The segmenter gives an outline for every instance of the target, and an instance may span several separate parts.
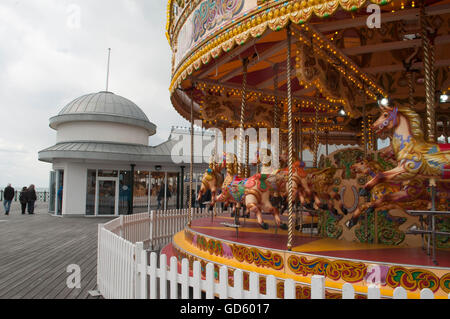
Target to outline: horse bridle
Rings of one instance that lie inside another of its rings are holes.
[[[383,123],[379,125],[379,129],[382,130],[389,125],[389,124],[392,120],[394,123],[394,127],[395,127],[397,123],[398,107],[394,107],[393,111],[388,111],[390,116],[384,121],[383,122]]]

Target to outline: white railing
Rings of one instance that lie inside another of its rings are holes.
[[[99,225],[98,239],[97,286],[104,298],[111,299],[198,299],[204,297],[208,298],[258,299],[277,299],[277,282],[284,282],[284,299],[293,299],[296,295],[296,285],[310,286],[311,292],[311,299],[325,299],[325,276],[313,276],[310,283],[297,283],[290,279],[283,279],[272,276],[266,276],[266,294],[261,294],[259,284],[260,274],[253,272],[249,273],[249,290],[244,290],[244,276],[242,270],[234,269],[232,286],[229,282],[229,274],[227,266],[220,266],[218,278],[215,278],[213,263],[206,264],[206,274],[202,277],[200,261],[195,261],[191,270],[187,259],[181,260],[181,273],[178,272],[178,262],[176,257],[172,257],[168,266],[166,255],[161,255],[158,262],[157,254],[153,252],[149,254],[145,247],[152,250],[170,243],[173,235],[183,229],[187,222],[188,215],[186,210],[173,211],[169,210],[120,217],[104,225]],[[343,299],[355,299],[355,289],[351,284],[345,283],[340,291]],[[379,287],[372,286],[368,288],[367,299],[378,299],[382,298]],[[407,291],[401,287],[397,287],[393,293],[393,299],[405,299],[409,297]],[[434,299],[434,294],[430,289],[425,288],[420,291],[420,299]],[[207,211],[196,210],[191,219],[210,216]]]
[[[201,299],[203,291],[205,299],[213,299],[217,296],[221,299],[277,299],[277,282],[282,281],[284,288],[284,299],[296,299],[296,283],[291,279],[281,279],[270,275],[266,277],[266,294],[261,294],[260,289],[260,274],[250,271],[249,280],[249,289],[244,291],[244,280],[243,271],[239,269],[234,269],[233,280],[233,286],[229,286],[229,274],[227,265],[220,267],[218,280],[215,279],[214,266],[211,262],[206,265],[206,275],[202,279],[201,265],[199,261],[194,261],[191,275],[190,276],[189,262],[186,258],[181,261],[181,273],[178,273],[178,261],[176,257],[170,257],[170,265],[167,265],[167,255],[160,255],[158,268],[157,253],[152,252],[148,260],[148,252],[143,249],[143,244],[138,242],[137,247],[136,299]],[[311,299],[325,299],[325,293],[326,289],[324,276],[314,275],[311,279],[310,287],[311,291]],[[345,283],[342,289],[342,299],[355,299],[355,290],[351,284]],[[380,287],[370,286],[367,293],[367,299],[381,299]],[[397,287],[393,293],[393,299],[408,299],[408,293],[403,287]],[[430,289],[425,288],[420,291],[420,299],[435,299],[434,294]]]
[[[106,299],[133,299],[135,296],[135,269],[136,265],[135,258],[136,245],[120,237],[116,234],[99,225],[98,236],[97,271],[97,288]]]
[[[121,216],[103,225],[99,225],[98,234],[97,277],[97,285],[99,290],[105,298],[118,299],[123,299],[134,298],[135,294],[135,282],[136,264],[135,260],[136,252],[136,242],[143,242],[152,250],[160,249],[171,242],[172,236],[183,229],[188,221],[188,210],[169,210],[165,211],[154,211],[147,213]],[[194,208],[192,215],[192,220],[212,215],[207,209],[202,209]],[[223,213],[221,209],[216,209],[216,214],[218,215]]]

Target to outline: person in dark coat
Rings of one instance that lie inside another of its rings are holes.
[[[19,197],[19,200],[21,205],[21,209],[22,215],[25,214],[27,203],[27,187],[23,187]]]
[[[165,187],[164,182],[160,187],[157,198],[158,204],[158,209],[161,209],[162,205],[161,201],[164,199],[164,189]]]
[[[31,214],[29,215],[34,214],[35,202],[37,199],[35,188],[34,184],[30,185],[28,189],[26,199],[27,197],[28,213]]]
[[[11,187],[11,184],[7,184],[9,185],[4,189],[4,203],[5,215],[9,215],[11,204],[15,194],[15,191],[13,187]]]

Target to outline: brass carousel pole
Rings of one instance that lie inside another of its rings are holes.
[[[243,66],[243,71],[242,94],[241,112],[240,119],[240,126],[239,147],[238,170],[239,177],[243,178],[244,172],[244,154],[243,150],[244,144],[244,125],[245,113],[247,93],[247,74],[248,68],[247,70],[249,60],[246,58],[242,60]],[[235,212],[235,225],[237,226],[239,224],[239,220],[240,210]],[[236,227],[236,236],[238,234],[238,227]]]
[[[273,128],[280,128],[279,121],[280,121],[279,114],[279,106],[277,93],[278,87],[278,64],[275,64],[273,68],[275,74],[274,79],[274,119]],[[275,162],[279,163],[280,146],[280,142],[275,148],[272,149],[272,140],[271,142],[272,159],[276,158],[278,160]],[[273,163],[274,165],[273,159],[271,163],[273,167]]]
[[[194,151],[194,117],[193,113],[194,101],[194,89],[195,85],[193,85],[191,93],[191,109],[190,120],[191,124],[190,131],[191,139],[190,158],[189,179],[189,202],[188,206],[189,210],[188,215],[188,226],[191,227],[192,219],[192,202],[193,180],[193,173]]]
[[[299,119],[298,124],[299,144],[299,159],[302,164],[303,161],[303,131],[302,120],[302,116],[301,105],[299,108]],[[299,224],[299,229],[302,233],[303,229],[303,206],[304,205],[300,204],[300,210],[299,215],[300,213]]]
[[[424,62],[425,78],[426,100],[426,124],[427,142],[434,143],[436,139],[435,136],[436,125],[435,116],[435,95],[434,90],[435,84],[433,70],[434,72],[434,49],[432,44],[428,36],[427,27],[427,18],[425,12],[425,2],[426,1],[422,0],[419,19],[420,21],[420,33],[422,40]]]
[[[319,139],[319,128],[318,124],[319,118],[319,109],[317,103],[315,106],[315,123],[314,142],[313,160],[313,164],[316,169],[318,166],[318,159]]]
[[[302,117],[301,106],[299,109],[299,133],[300,139],[299,144],[300,152],[299,157],[301,162],[303,162],[303,130],[302,121]]]
[[[414,74],[412,70],[407,70],[407,74],[409,93],[409,103],[411,108],[414,109],[415,104],[414,97]]]
[[[367,133],[367,128],[368,124],[367,119],[367,115],[365,93],[364,86],[362,90],[363,104],[363,140],[364,158],[367,159],[368,151],[367,142],[368,144]]]
[[[245,136],[245,173],[244,171],[245,176],[243,177],[248,178],[250,174],[249,159],[249,136]]]
[[[363,137],[363,141],[364,159],[367,159],[368,150],[367,149],[367,142],[368,144],[367,135],[367,124],[368,126],[367,120],[366,99],[366,95],[365,90],[363,85],[363,88],[361,92],[363,101],[362,100],[363,106],[363,133],[362,131]],[[370,241],[369,240],[368,219],[368,215],[366,212],[365,217],[365,230],[364,228],[366,242]],[[375,231],[375,235],[377,232],[377,228],[376,224],[377,220],[376,215],[376,211],[375,214],[375,226],[374,224]]]
[[[242,94],[241,112],[240,117],[240,125],[239,148],[239,154],[238,173],[239,177],[243,177],[244,173],[243,165],[244,161],[244,154],[243,150],[244,146],[244,123],[245,115],[247,88],[247,74],[248,60],[249,59],[245,58],[242,63],[243,63],[243,71]]]
[[[294,211],[293,202],[294,198],[293,189],[293,136],[292,101],[291,72],[291,48],[292,44],[290,22],[287,26],[287,84],[288,106],[288,142],[289,146],[288,157],[288,164],[289,169],[288,182],[288,203],[289,217],[288,240],[287,247],[289,251],[292,250],[293,243],[294,239]]]

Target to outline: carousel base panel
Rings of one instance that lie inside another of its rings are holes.
[[[340,290],[345,283],[350,283],[355,287],[356,298],[366,298],[367,289],[370,284],[380,285],[382,297],[392,297],[395,287],[402,287],[407,290],[409,298],[419,298],[421,289],[428,288],[432,290],[437,298],[447,298],[450,291],[450,249],[441,249],[437,251],[438,266],[434,265],[431,258],[421,247],[400,247],[352,242],[321,237],[296,231],[294,245],[291,251],[287,250],[288,232],[276,228],[273,222],[269,221],[269,230],[263,230],[254,219],[240,219],[240,229],[227,227],[223,224],[233,224],[234,218],[221,216],[213,219],[209,217],[193,221],[191,226],[173,236],[173,242],[161,251],[169,257],[176,256],[180,264],[182,258],[188,258],[192,267],[193,261],[200,260],[204,272],[208,262],[214,263],[217,276],[220,265],[227,265],[229,269],[231,282],[234,269],[244,270],[244,289],[248,289],[249,271],[261,273],[260,286],[262,294],[265,288],[265,276],[270,275],[284,279],[290,278],[306,285],[298,284],[296,290],[298,299],[309,298],[310,294],[309,284],[312,276],[316,274],[325,276],[327,289],[326,294],[327,298],[341,298]],[[283,281],[278,281],[278,296],[283,297]],[[283,216],[282,221],[287,223],[287,218]]]

